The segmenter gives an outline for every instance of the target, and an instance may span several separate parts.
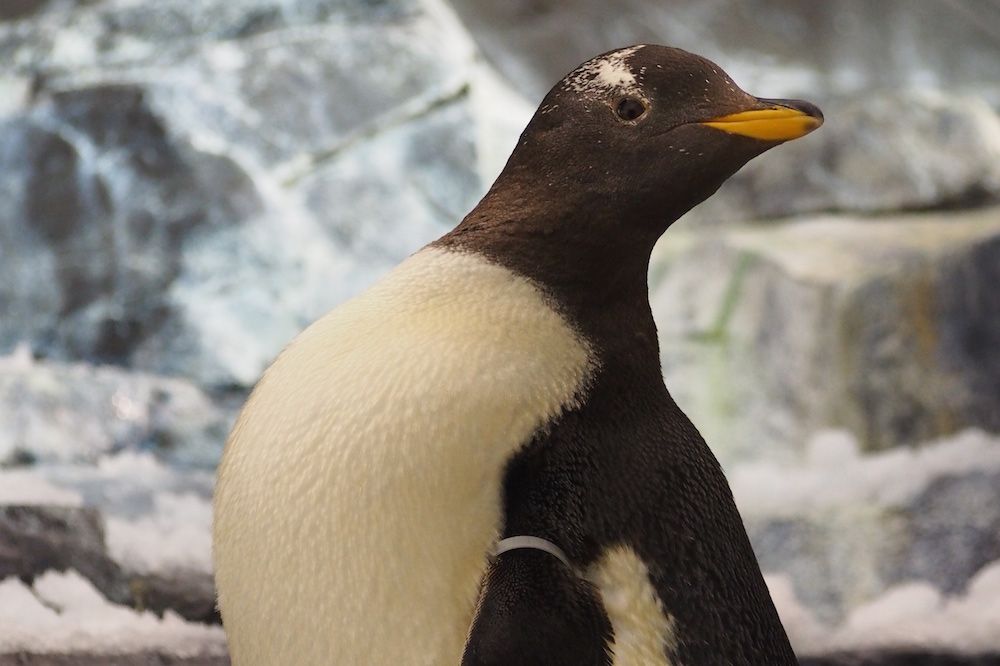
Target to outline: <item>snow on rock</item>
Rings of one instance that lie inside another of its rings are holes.
[[[192,570],[211,573],[211,536],[212,506],[210,501],[192,494],[161,493],[155,496],[152,513],[132,520],[115,517],[108,518],[106,527],[109,552],[114,558],[132,571],[145,573],[178,570]]]
[[[782,576],[768,576],[767,581],[780,615],[798,654],[817,654],[844,651],[872,651],[876,649],[935,651],[971,654],[1000,654],[1000,559],[983,567],[970,582],[964,594],[947,597],[926,582],[910,581],[891,588],[875,599],[854,609],[842,623],[835,627],[826,627],[808,612],[795,597],[790,582]]]
[[[0,539],[6,546],[0,550],[0,576],[13,575],[28,579],[46,570],[74,568],[85,576],[112,601],[159,612],[170,608],[189,620],[218,623],[210,560],[212,473],[178,469],[161,463],[149,453],[123,453],[101,459],[97,465],[51,464],[0,471],[0,494],[9,505],[0,507]],[[38,500],[65,498],[70,507],[39,505]],[[1,485],[12,477],[16,484]]]
[[[82,497],[80,493],[73,490],[60,487],[41,477],[32,469],[0,469],[0,506],[9,505],[44,505],[66,507],[79,507],[82,503]]]
[[[149,515],[153,510],[158,496],[162,494],[183,496],[193,494],[207,501],[211,495],[214,471],[180,467],[165,463],[151,452],[122,451],[102,458],[94,464],[76,463],[47,463],[11,470],[24,476],[28,484],[34,479],[74,493],[80,497],[84,505],[97,508],[108,515],[130,519]],[[24,498],[15,496],[14,503],[31,503]]]
[[[125,450],[151,450],[176,462],[213,466],[217,460],[234,412],[218,405],[199,388],[184,380],[128,371],[116,367],[34,360],[22,350],[0,358],[0,462],[17,462],[19,458],[43,462],[94,462],[107,453]],[[0,492],[15,492],[8,488]]]
[[[213,623],[219,622],[210,567],[210,527],[204,518],[199,526],[175,525],[143,532],[116,518],[109,519],[110,544],[106,543],[102,516],[94,508],[66,508],[46,506],[1,506],[0,514],[0,579],[10,576],[29,581],[49,570],[75,570],[85,577],[110,600],[136,608],[162,613],[169,610],[191,620]]]
[[[31,589],[15,577],[9,577],[0,581],[0,621],[6,629],[19,625],[23,633],[43,631],[56,626],[59,620],[57,613],[52,609],[46,606],[33,593]],[[6,630],[0,637],[0,652],[14,650],[17,642],[16,637],[9,637]],[[17,634],[15,629],[9,633]]]
[[[753,462],[735,465],[728,472],[730,483],[742,513],[746,516],[764,515],[773,518],[812,514],[826,509],[854,505],[893,507],[906,507],[936,480],[946,476],[967,475],[974,472],[1000,471],[1000,436],[974,429],[913,448],[901,448],[864,456],[860,454],[858,441],[845,431],[821,431],[808,440],[804,457],[800,463]]]
[[[102,459],[95,465],[55,464],[0,471],[0,483],[9,478],[16,480],[16,485],[0,486],[0,495],[10,504],[28,505],[40,503],[33,499],[63,498],[69,506],[87,505],[89,511],[99,509],[103,516],[101,539],[106,540],[109,554],[129,572],[141,574],[164,574],[172,571],[210,573],[210,552],[212,472],[178,469],[162,463],[149,453],[122,452]],[[37,510],[57,511],[56,507],[41,507]],[[49,490],[39,494],[39,489]]]
[[[948,596],[961,593],[981,568],[1000,557],[1000,436],[969,430],[954,436],[911,449],[901,449],[865,456],[858,454],[856,441],[844,433],[825,432],[813,438],[807,454],[799,464],[751,463],[736,465],[728,472],[733,491],[763,571],[785,575],[804,606],[825,623],[834,623],[898,585],[920,580]],[[927,599],[910,589],[913,599]]]
[[[31,588],[13,577],[0,582],[0,622],[4,629],[0,634],[0,654],[17,652],[54,653],[124,654],[145,651],[156,651],[181,657],[225,654],[225,638],[221,627],[190,623],[168,610],[161,618],[149,612],[140,612],[108,602],[87,580],[73,570],[62,573],[50,572],[39,577]]]

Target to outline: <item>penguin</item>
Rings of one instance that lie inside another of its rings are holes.
[[[364,293],[331,311],[297,336],[268,368],[250,395],[227,441],[215,484],[213,550],[219,606],[235,666],[292,664],[602,666],[784,665],[796,663],[721,468],[695,427],[672,400],[662,378],[656,332],[648,300],[647,273],[652,246],[674,221],[713,193],[751,158],[820,127],[823,114],[810,102],[756,98],[740,89],[717,64],[696,55],[666,46],[638,45],[605,53],[582,64],[551,89],[527,126],[503,171],[478,205],[453,230],[411,256]]]

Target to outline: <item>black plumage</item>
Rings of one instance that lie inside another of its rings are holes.
[[[761,100],[741,91],[716,64],[681,50],[646,46],[601,56],[623,70],[604,77],[600,57],[580,68],[552,90],[526,129],[505,170],[477,208],[436,244],[450,249],[476,252],[533,280],[591,347],[598,369],[577,406],[543,429],[508,464],[505,480],[503,536],[535,535],[559,544],[580,572],[593,565],[609,547],[628,546],[643,560],[662,607],[674,620],[674,646],[663,646],[667,659],[688,666],[719,664],[780,665],[797,663],[762,577],[723,472],[699,432],[673,401],[662,379],[656,331],[648,300],[647,271],[653,244],[676,219],[710,195],[749,159],[820,124],[823,116],[811,104],[787,100]],[[502,554],[489,568],[463,663],[467,666],[495,664],[610,665],[616,641],[600,597],[588,582],[544,552],[520,550]],[[703,124],[707,121],[764,109],[786,109],[805,129],[763,138]]]

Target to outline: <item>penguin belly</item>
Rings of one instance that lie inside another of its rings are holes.
[[[501,520],[501,482],[507,459],[539,429],[579,402],[595,367],[589,347],[530,281],[473,253],[427,248],[409,258],[373,287],[311,325],[283,351],[252,392],[230,436],[219,469],[215,496],[214,557],[219,603],[234,665],[442,665],[459,663],[486,560]]]

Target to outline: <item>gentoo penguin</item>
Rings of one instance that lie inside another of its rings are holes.
[[[283,351],[252,392],[229,438],[219,470],[215,497],[214,558],[221,611],[234,665],[446,665],[645,666],[728,664],[776,665],[796,663],[721,469],[696,429],[675,404],[661,379],[656,332],[647,298],[647,266],[653,244],[672,222],[711,194],[749,159],[821,125],[818,108],[802,101],[758,99],[742,91],[716,64],[695,55],[664,46],[636,46],[607,53],[582,64],[553,88],[529,123],[504,170],[482,201],[455,229],[407,259],[374,286],[312,324]]]

